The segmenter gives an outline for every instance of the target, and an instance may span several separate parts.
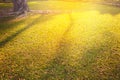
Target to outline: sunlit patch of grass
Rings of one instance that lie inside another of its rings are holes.
[[[119,35],[120,35],[118,31],[120,31],[119,25],[117,24],[119,20],[116,18],[119,18],[118,15],[114,16],[107,14],[101,15],[99,12],[95,11],[87,11],[89,12],[77,13],[72,13],[72,24],[69,26],[72,26],[68,31],[67,33],[62,36],[64,36],[61,41],[58,50],[55,60],[54,58],[46,69],[44,70],[48,71],[43,75],[42,79],[63,79],[61,78],[68,79],[111,79],[119,79],[119,63],[120,55],[119,57],[120,47],[120,39]],[[102,78],[99,77],[102,76]],[[113,24],[108,24],[111,23]],[[99,70],[97,69],[100,68]],[[102,59],[101,57],[102,55]],[[100,59],[100,63],[99,61]],[[101,67],[102,65],[102,69]]]
[[[120,22],[119,24],[120,18],[120,14],[118,13],[112,14],[111,10],[113,9],[109,8],[111,11],[106,13],[102,13],[102,8],[104,12],[104,10],[102,6],[98,6],[102,7],[100,11],[98,7],[93,9],[89,10],[86,8],[90,6],[91,5],[85,6],[84,11],[80,12],[74,12],[67,14],[45,14],[39,15],[41,14],[29,15],[24,19],[18,20],[12,19],[14,20],[10,20],[5,23],[4,22],[0,23],[0,78],[3,79],[12,79],[16,80],[20,79],[47,80],[82,80],[84,79],[89,80],[93,80],[91,79],[97,80],[101,79],[101,80],[105,79],[118,80],[120,77],[120,37]]]
[[[19,70],[21,71],[21,67],[23,64],[23,71],[25,70],[24,61],[25,60],[29,60],[25,63],[29,65],[25,65],[30,69],[30,72],[25,76],[24,77],[31,75],[40,77],[39,72],[39,71],[35,74],[34,75],[34,71],[31,70],[35,68],[35,72],[37,67],[39,70],[42,67],[46,66],[48,61],[53,58],[55,57],[56,49],[59,44],[61,38],[65,31],[69,25],[70,24],[69,17],[67,14],[62,14],[64,15],[48,15],[34,16],[29,18],[29,20],[24,20],[24,22],[20,22],[22,23],[18,25],[19,27],[16,26],[14,31],[12,34],[15,34],[17,30],[18,31],[23,28],[27,26],[27,25],[31,26],[31,27],[22,32],[18,34],[18,36],[13,37],[13,39],[5,45],[6,47],[1,48],[1,55],[6,55],[6,58],[2,57],[3,62],[1,63],[3,66],[0,67],[6,66],[8,65],[6,63],[4,66],[4,63],[8,60],[9,60],[11,65],[9,68],[12,69],[10,70],[10,73],[16,74],[15,73],[18,69]],[[11,78],[15,78],[16,76],[11,74],[7,75],[6,73],[5,76],[7,78],[9,78],[9,76],[14,76]],[[9,32],[10,29],[7,29],[9,30],[5,32],[8,33],[9,36],[11,36],[11,34]],[[3,34],[6,39],[6,36],[1,31],[1,37]],[[3,70],[1,71],[5,71],[6,69],[6,67],[1,69]],[[11,59],[15,60],[15,64],[12,61],[11,63]],[[15,65],[14,68],[13,69],[12,64]],[[12,70],[15,68],[15,71],[11,71]],[[30,25],[26,23],[30,23],[32,25]],[[62,23],[57,23],[57,22],[61,22]],[[22,65],[19,67],[18,65]],[[24,72],[20,72],[20,73],[24,73]],[[5,39],[0,39],[3,40]],[[17,61],[18,59],[18,63]],[[30,60],[30,64],[29,62]],[[36,18],[33,18],[34,17]],[[21,26],[23,27],[20,27]],[[6,54],[3,54],[4,53]],[[16,59],[13,59],[14,58]]]
[[[99,12],[93,11],[86,11],[88,12],[78,13],[74,13],[72,14],[73,20],[73,28],[70,30],[65,38],[67,41],[62,44],[66,44],[68,45],[64,47],[68,47],[67,52],[63,51],[62,52],[67,55],[65,59],[68,59],[67,63],[68,63],[71,65],[76,67],[78,65],[80,71],[77,72],[82,73],[82,74],[78,75],[82,77],[84,73],[84,77],[91,79],[98,79],[100,78],[96,77],[102,75],[103,77],[101,79],[119,79],[118,75],[120,75],[119,73],[115,73],[111,71],[115,71],[115,72],[119,71],[119,63],[120,55],[119,57],[120,49],[120,33],[119,35],[120,27],[118,22],[119,20],[119,14],[115,16],[113,16],[109,14],[105,14],[101,15]],[[107,70],[103,71],[100,73],[98,72],[93,70],[96,69],[96,65],[100,67],[102,65],[96,61],[99,59],[103,61],[105,61],[101,63],[106,66],[102,67],[102,69],[106,68],[107,68]],[[107,56],[106,54],[107,59],[103,59],[99,56],[104,55],[104,57],[107,52]],[[113,70],[111,63],[114,64],[114,67],[116,67],[116,69],[114,68]],[[90,75],[92,72],[97,74],[95,75]],[[113,76],[109,77],[110,73]],[[103,60],[108,60],[106,61]],[[114,63],[115,60],[115,64]],[[108,69],[109,68],[109,71]],[[87,70],[84,70],[85,69]]]

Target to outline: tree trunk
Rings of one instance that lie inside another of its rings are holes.
[[[27,0],[13,0],[13,11],[19,14],[22,14],[28,12],[29,10],[27,3]]]

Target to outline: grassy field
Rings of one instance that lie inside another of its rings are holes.
[[[69,2],[61,2],[54,1],[50,2],[43,2],[39,3],[35,2],[29,2],[31,9],[44,10],[59,10],[63,11],[63,13],[59,14],[29,14],[27,17],[19,19],[9,18],[1,18],[0,21],[0,80],[119,80],[120,78],[120,21],[120,9],[115,7],[106,6],[88,3],[81,3],[77,2],[73,3]],[[69,13],[64,13],[65,10],[76,10]],[[45,5],[45,7],[42,6]],[[70,5],[67,4],[72,4]]]

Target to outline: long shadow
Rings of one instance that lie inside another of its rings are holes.
[[[100,11],[101,14],[108,14],[108,13],[112,15],[117,15],[117,14],[120,14],[120,8],[118,9],[115,7],[114,6],[108,6],[111,7],[111,8],[114,7],[114,9],[108,9],[106,8],[103,10],[102,8],[97,9],[98,11]],[[116,9],[115,8],[116,8]]]
[[[2,33],[6,33],[6,32],[11,30],[18,25],[22,24],[23,23],[25,19],[15,22],[11,22],[11,23],[7,21],[10,21],[14,19],[15,18],[6,18],[4,19],[0,19],[3,21],[0,21],[0,31],[5,31]]]
[[[88,4],[85,6],[90,5],[89,7],[85,7],[78,9],[81,11],[97,11],[101,13],[102,14],[106,14],[115,15],[120,14],[120,7],[111,6],[109,5],[105,5],[95,3],[91,4]]]
[[[70,48],[68,47],[70,46],[68,41],[68,43],[65,43],[61,41],[57,50],[57,52],[55,58],[48,62],[48,65],[44,68],[43,69],[44,72],[47,72],[45,73],[42,73],[40,79],[38,80],[73,80],[75,77],[76,73],[75,68],[69,65],[69,63],[66,63],[70,60],[67,58],[69,54],[68,52]]]
[[[96,71],[97,68],[95,67],[100,65],[97,64],[97,60],[99,56],[103,54],[104,51],[108,51],[110,49],[105,47],[108,47],[104,45],[102,45],[100,46],[95,49],[96,48],[92,47],[89,50],[88,48],[84,54],[83,52],[82,59],[80,58],[77,65],[75,66],[73,66],[69,65],[69,59],[67,58],[69,54],[70,45],[69,42],[64,42],[62,46],[60,46],[59,45],[58,52],[55,58],[49,62],[48,63],[49,65],[47,67],[43,68],[44,72],[45,72],[47,73],[43,73],[40,78],[40,80],[51,80],[51,79],[55,80],[59,79],[57,80],[78,80],[76,79],[84,80],[88,80],[88,79],[92,80],[92,79],[96,80],[101,79],[101,80],[105,78],[103,77],[99,78],[99,77],[95,75],[97,74],[101,75]],[[118,69],[113,69],[115,72],[111,73],[113,74],[117,73],[120,74],[119,71],[116,70],[119,70],[120,69],[118,64],[116,64],[117,68]],[[115,76],[117,76],[116,74]],[[107,44],[108,46],[108,43]]]
[[[1,41],[0,42],[0,47],[2,47],[10,41],[12,40],[21,33],[26,30],[33,26],[35,22],[39,20],[40,22],[39,23],[46,21],[50,19],[51,19],[52,15],[50,16],[41,15],[41,16],[35,19],[34,21],[23,28],[19,30],[15,33],[11,35],[5,39]]]
[[[63,37],[60,42],[59,45],[58,49],[56,50],[58,51],[55,58],[49,62],[48,63],[48,67],[47,65],[44,69],[43,67],[44,72],[45,72],[47,73],[42,73],[40,79],[41,80],[49,80],[53,79],[54,80],[58,79],[59,80],[70,80],[85,79],[85,80],[88,79],[92,80],[92,78],[94,79],[98,79],[98,77],[93,75],[97,74],[99,73],[95,72],[94,68],[97,68],[93,65],[97,63],[98,56],[102,55],[102,51],[103,52],[110,49],[106,48],[107,46],[102,45],[96,48],[96,50],[94,47],[90,47],[92,48],[86,50],[86,48],[84,49],[85,51],[82,56],[82,60],[81,57],[78,61],[78,65],[74,66],[69,65],[69,59],[66,57],[69,57],[69,50],[71,45],[70,44],[67,40],[66,42],[62,41],[62,40],[65,36],[70,31],[73,24],[73,21],[65,32],[64,31]],[[92,75],[92,76],[90,75],[91,73]],[[102,76],[101,80],[103,78]],[[87,75],[87,79],[86,77]],[[71,19],[72,21],[72,18]]]
[[[4,23],[9,21],[15,19],[15,17],[0,17],[0,23]]]
[[[47,73],[42,73],[40,79],[41,80],[51,80],[49,79],[57,80],[55,79],[61,80],[65,80],[63,79],[68,80],[72,80],[75,76],[75,72],[71,70],[74,68],[70,66],[69,65],[67,62],[68,59],[66,59],[69,53],[68,53],[70,45],[69,46],[69,42],[64,42],[64,39],[65,37],[72,28],[73,26],[73,20],[71,14],[68,14],[69,16],[70,23],[66,30],[63,34],[63,35],[58,44],[60,46],[58,46],[56,55],[54,59],[47,63],[50,64],[44,68],[42,69]],[[72,75],[73,73],[73,77]]]
[[[96,10],[97,10],[102,14],[108,14],[115,15],[120,14],[120,7],[117,7],[108,5],[96,4],[99,6],[96,6]]]

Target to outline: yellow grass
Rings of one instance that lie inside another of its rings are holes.
[[[10,21],[0,23],[0,79],[17,80],[73,80],[97,80],[101,79],[101,80],[105,79],[110,80],[116,80],[120,79],[120,71],[119,73],[120,67],[120,25],[119,20],[120,22],[120,16],[119,12],[115,12],[114,14],[110,11],[115,10],[117,11],[118,8],[106,6],[109,11],[104,13],[101,13],[101,11],[105,12],[103,6],[99,5],[98,4],[99,8],[95,8],[92,10],[88,10],[88,9],[81,12],[75,12],[59,14],[33,14],[23,19],[18,20],[16,19],[8,20]]]

